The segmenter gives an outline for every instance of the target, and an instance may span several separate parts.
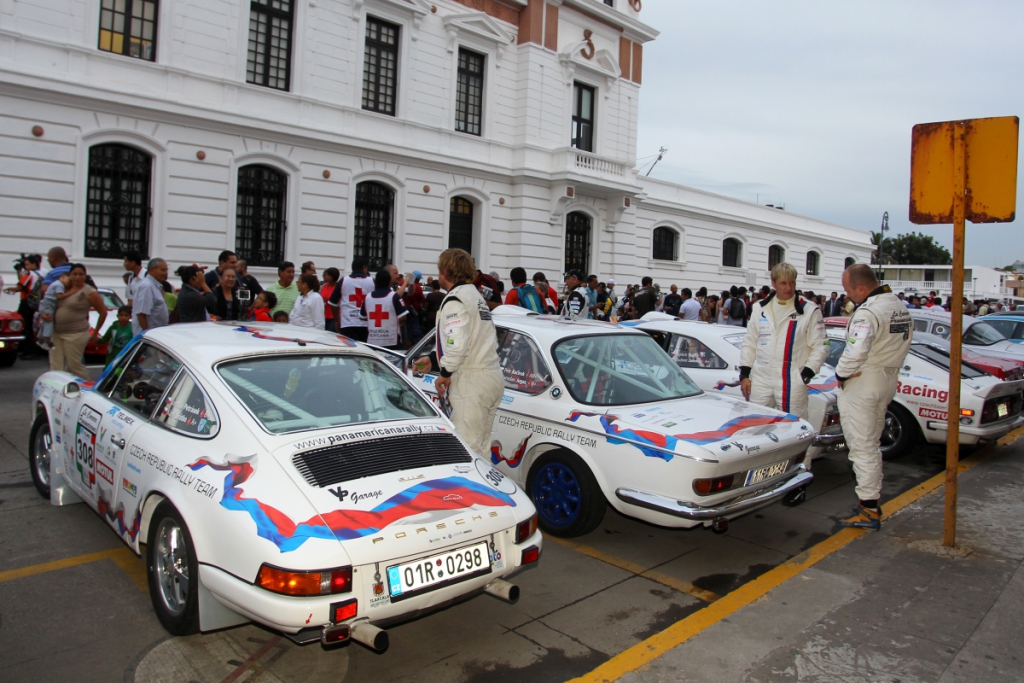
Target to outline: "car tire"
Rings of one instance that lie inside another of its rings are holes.
[[[893,460],[902,457],[918,438],[918,426],[912,415],[905,408],[892,401],[887,408],[883,430],[880,442],[880,449],[884,460]]]
[[[607,502],[589,467],[576,454],[563,450],[556,450],[545,454],[536,461],[530,471],[527,483],[527,491],[538,511],[538,522],[543,532],[553,536],[567,538],[583,535],[592,531],[599,525],[605,513]]]
[[[174,506],[165,500],[157,507],[150,522],[146,554],[148,585],[153,606],[159,620],[166,630],[177,637],[199,632],[198,595],[198,564],[193,543],[187,526]]]
[[[13,366],[18,358],[18,354],[15,350],[14,352],[7,352],[0,355],[0,367],[9,367]]]
[[[33,482],[37,490],[48,501],[50,497],[50,458],[55,457],[53,449],[53,440],[48,417],[45,412],[40,412],[36,417],[30,430],[29,451],[30,470]]]

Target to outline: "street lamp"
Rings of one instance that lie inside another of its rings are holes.
[[[884,212],[880,229],[880,235],[878,248],[879,252],[878,259],[879,270],[878,274],[880,280],[884,280],[884,247],[885,233],[889,231],[888,218],[888,212]]]

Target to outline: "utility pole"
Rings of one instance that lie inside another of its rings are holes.
[[[649,176],[654,167],[659,161],[663,159],[664,155],[668,150],[668,147],[663,146],[659,149],[659,153],[657,158],[652,164],[645,176]]]

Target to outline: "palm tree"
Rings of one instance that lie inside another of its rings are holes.
[[[882,264],[883,260],[890,263],[892,259],[891,255],[884,254],[883,249],[883,243],[885,239],[882,232],[875,232],[873,231],[870,233],[871,237],[871,244],[876,246],[876,251],[872,254],[871,261],[872,264]]]

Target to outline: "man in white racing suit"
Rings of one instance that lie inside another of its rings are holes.
[[[440,397],[448,397],[452,407],[452,419],[457,433],[464,439],[475,453],[482,456],[489,452],[493,422],[504,390],[504,383],[497,353],[497,337],[489,307],[473,283],[476,270],[471,256],[462,249],[448,249],[440,255],[438,264],[439,280],[448,293],[437,312],[436,333],[436,349],[440,375],[434,383]]]
[[[845,270],[842,282],[848,298],[858,305],[848,323],[845,348],[836,367],[836,377],[839,384],[838,405],[842,419],[843,429],[857,481],[856,493],[860,501],[850,517],[835,519],[839,526],[878,530],[880,526],[881,511],[879,503],[883,473],[880,439],[884,426],[886,411],[896,392],[899,371],[904,363],[913,336],[913,321],[906,307],[888,286],[880,286],[871,268],[864,264],[855,264]]]

